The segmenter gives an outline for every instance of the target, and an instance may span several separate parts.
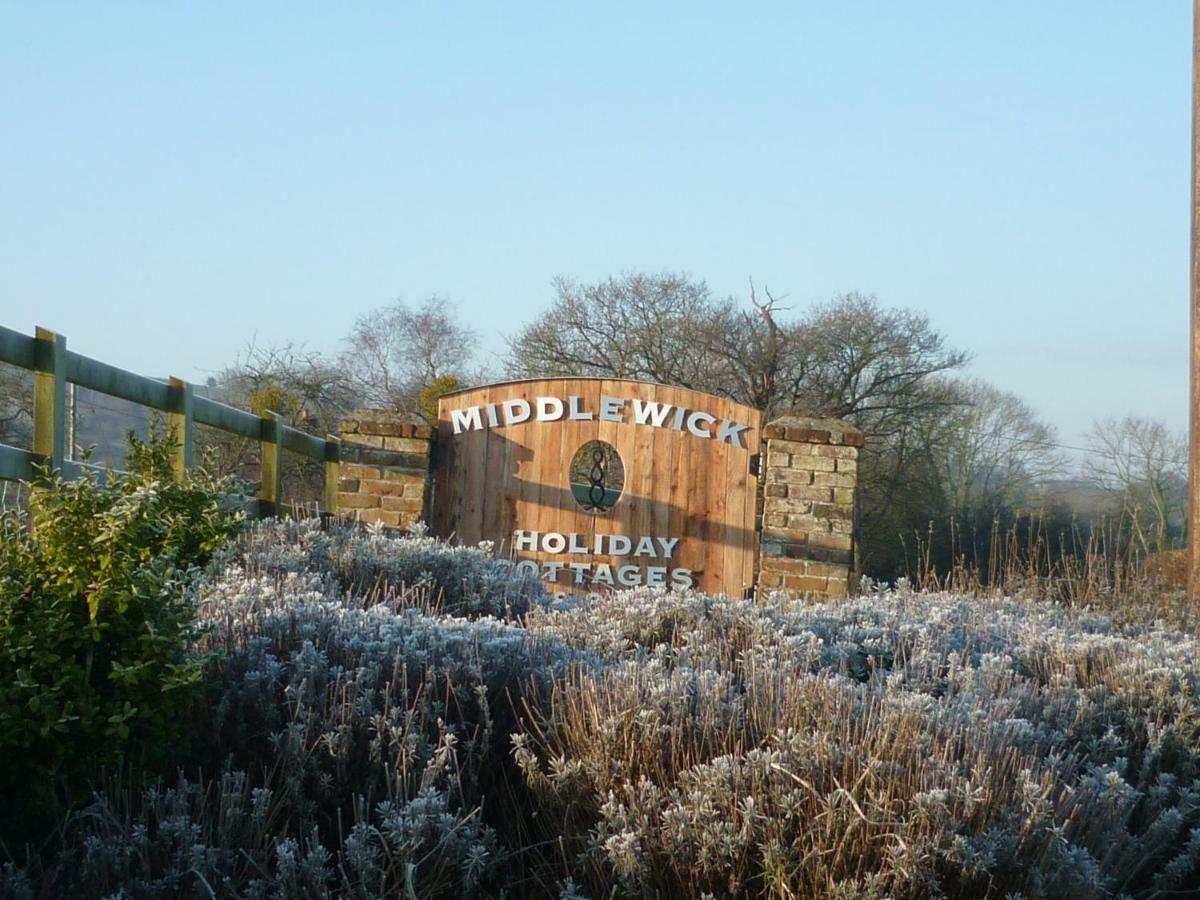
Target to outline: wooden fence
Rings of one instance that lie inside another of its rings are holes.
[[[195,394],[191,384],[175,377],[165,382],[137,375],[67,350],[65,337],[39,327],[34,338],[0,326],[0,361],[34,372],[33,431],[31,451],[0,444],[0,480],[16,480],[36,483],[41,465],[70,478],[79,477],[85,469],[100,470],[95,466],[66,459],[67,404],[66,389],[68,382],[166,413],[169,432],[175,441],[174,476],[181,480],[192,461],[195,423],[260,442],[261,450],[261,485],[255,511],[260,516],[278,515],[282,507],[282,462],[285,449],[324,464],[324,508],[331,513],[337,510],[340,457],[340,441],[332,435],[322,439],[284,424],[277,412],[259,416]]]

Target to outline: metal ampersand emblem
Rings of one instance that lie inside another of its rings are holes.
[[[604,464],[605,454],[603,448],[598,447],[592,452],[593,464],[588,475],[590,484],[588,491],[589,505],[584,508],[589,511],[593,510],[606,511],[604,504],[606,496],[606,470]]]

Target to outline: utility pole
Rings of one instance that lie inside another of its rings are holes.
[[[1191,195],[1190,296],[1190,335],[1189,446],[1189,500],[1188,533],[1189,573],[1188,586],[1190,599],[1194,602],[1200,597],[1200,246],[1200,124],[1200,0],[1193,1],[1192,114]]]

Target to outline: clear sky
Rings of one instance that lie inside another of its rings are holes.
[[[1186,426],[1191,3],[1185,2],[897,2],[886,3],[670,4],[200,4],[0,2],[0,322],[29,334],[38,323],[67,334],[71,348],[141,373],[200,379],[233,359],[251,336],[333,350],[359,312],[436,292],[450,296],[490,349],[549,304],[556,273],[591,280],[628,270],[685,270],[723,293],[744,293],[750,276],[800,307],[853,289],[926,312],[953,343],[976,353],[970,371],[1022,396],[1075,443],[1093,418],[1134,412]]]

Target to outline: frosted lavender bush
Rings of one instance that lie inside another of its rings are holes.
[[[613,659],[603,670],[585,669],[559,677],[532,732],[514,737],[514,755],[551,831],[573,834],[578,878],[598,893],[616,885],[628,895],[899,896],[1138,896],[1197,878],[1200,721],[1196,704],[1200,642],[1155,624],[1117,629],[1109,620],[1050,605],[885,591],[844,603],[803,605],[778,596],[765,605],[719,601],[688,593],[634,590],[565,611],[532,612],[528,626]]]
[[[476,896],[496,885],[496,830],[483,819],[483,803],[499,782],[513,720],[509,698],[538,679],[552,678],[558,663],[581,654],[487,614],[471,619],[428,613],[429,603],[406,608],[403,582],[381,604],[345,588],[346,560],[372,559],[377,571],[432,573],[459,591],[456,607],[474,612],[513,607],[541,594],[507,575],[483,551],[437,545],[432,539],[321,531],[312,523],[266,523],[229,550],[196,589],[207,696],[185,727],[187,764],[166,785],[129,800],[100,795],[70,823],[67,846],[42,879],[74,897],[203,895],[266,897],[325,896]],[[14,892],[23,873],[0,875]]]
[[[565,606],[550,605],[537,584],[515,577],[483,548],[450,547],[427,537],[272,521],[229,548],[198,589],[207,699],[181,727],[179,764],[153,792],[102,791],[65,827],[63,848],[40,863],[0,866],[0,896],[487,897],[1150,897],[1195,895],[1200,876],[1200,641],[1152,619],[1132,625],[1050,604],[879,589],[854,600],[809,606],[779,595],[759,604],[643,587]]]
[[[331,575],[345,592],[366,602],[384,602],[425,608],[456,615],[518,616],[532,605],[547,602],[543,586],[535,576],[515,573],[507,560],[493,557],[490,545],[470,546],[453,545],[427,535],[423,525],[416,524],[408,535],[396,535],[381,527],[334,524],[324,529],[316,519],[298,520],[285,519],[264,523],[241,546],[248,566],[269,571],[315,572]]]

